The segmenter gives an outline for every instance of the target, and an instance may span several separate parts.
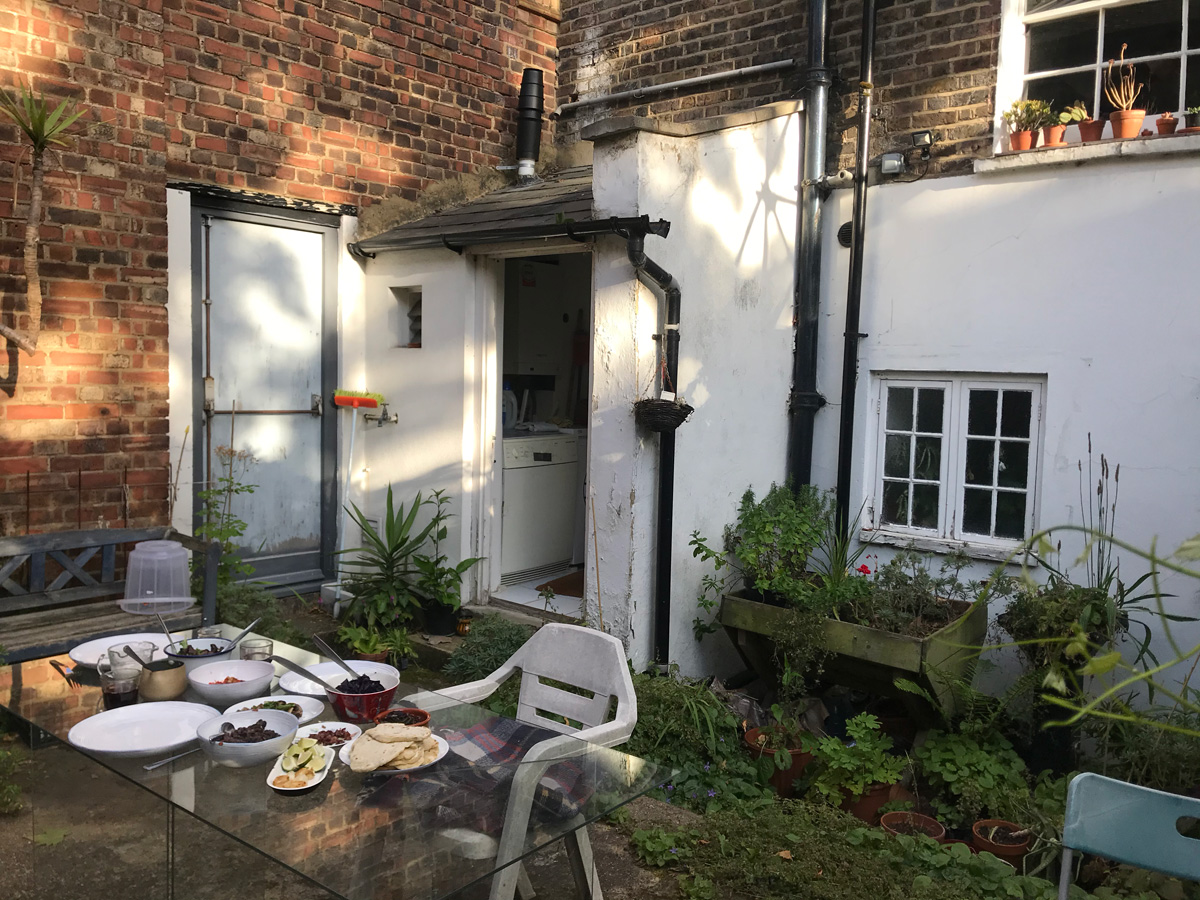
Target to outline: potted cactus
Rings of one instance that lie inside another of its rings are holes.
[[[1009,138],[1010,150],[1016,152],[1031,149],[1036,141],[1036,132],[1052,121],[1052,114],[1049,102],[1037,100],[1018,100],[1013,103],[1010,109],[1003,113],[1003,118],[1010,128]]]
[[[1098,141],[1102,138],[1105,122],[1092,119],[1085,101],[1077,100],[1076,102],[1066,107],[1059,113],[1058,120],[1064,127],[1075,123],[1078,127],[1081,141],[1085,143]]]
[[[1174,117],[1172,112],[1168,111],[1160,114],[1156,122],[1156,127],[1159,135],[1167,135],[1174,134],[1179,124],[1179,120]]]
[[[1113,130],[1113,138],[1120,139],[1135,137],[1139,135],[1146,113],[1145,109],[1133,109],[1134,105],[1144,85],[1137,82],[1133,65],[1124,61],[1127,44],[1123,44],[1119,56],[1119,75],[1116,81],[1113,77],[1113,69],[1118,61],[1110,59],[1105,74],[1104,92],[1108,100],[1115,108],[1109,117]]]

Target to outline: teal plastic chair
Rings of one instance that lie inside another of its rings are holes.
[[[1072,858],[1075,851],[1090,853],[1135,866],[1188,880],[1200,880],[1200,840],[1184,836],[1177,828],[1178,819],[1188,817],[1200,819],[1200,800],[1147,788],[1086,772],[1073,779],[1068,788],[1063,836],[1063,855],[1058,900],[1066,900],[1072,880]]]

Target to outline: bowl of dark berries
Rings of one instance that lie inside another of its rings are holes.
[[[231,713],[209,719],[197,728],[198,743],[202,751],[217,764],[228,767],[243,768],[271,762],[289,746],[298,727],[296,717],[287,711],[265,709],[253,711]]]
[[[363,673],[353,679],[348,677],[327,679],[335,685],[336,690],[326,690],[327,697],[337,716],[341,721],[357,724],[373,724],[377,716],[386,710],[391,704],[399,684],[399,676],[391,666],[373,667],[359,663],[353,668]]]
[[[427,726],[430,720],[430,713],[422,709],[411,707],[391,707],[375,717],[376,724],[387,724],[391,723],[418,726]]]

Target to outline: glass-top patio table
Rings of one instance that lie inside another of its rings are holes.
[[[500,839],[514,775],[524,766],[541,766],[525,847],[526,855],[565,837],[576,883],[588,880],[574,835],[581,829],[656,785],[656,764],[619,752],[516,724],[480,707],[457,702],[434,713],[431,729],[451,741],[451,751],[431,767],[408,775],[360,775],[336,759],[327,778],[311,790],[294,793],[276,792],[266,781],[271,763],[243,769],[219,767],[198,751],[149,772],[143,766],[169,754],[137,759],[85,754],[128,781],[166,801],[166,857],[173,862],[177,811],[185,813],[346,900],[429,900],[453,896],[476,884],[470,894],[486,893],[486,883],[498,869],[492,839]],[[0,705],[31,727],[35,748],[46,734],[65,742],[72,726],[97,712],[101,694],[95,671],[75,667],[85,684],[73,689],[51,662],[72,665],[65,655],[0,667]],[[546,737],[559,742],[551,759],[525,764],[523,754]],[[170,896],[176,896],[174,871],[166,873]],[[318,721],[336,721],[327,703]],[[402,684],[397,699],[421,690]],[[480,748],[493,751],[480,760]]]

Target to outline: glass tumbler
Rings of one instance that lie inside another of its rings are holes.
[[[273,641],[266,639],[245,639],[240,642],[240,659],[245,660],[267,660],[273,655]]]
[[[109,710],[135,704],[138,700],[138,691],[142,667],[135,663],[122,663],[115,666],[111,660],[103,657],[98,661],[97,667],[102,693],[102,704],[105,710]]]

